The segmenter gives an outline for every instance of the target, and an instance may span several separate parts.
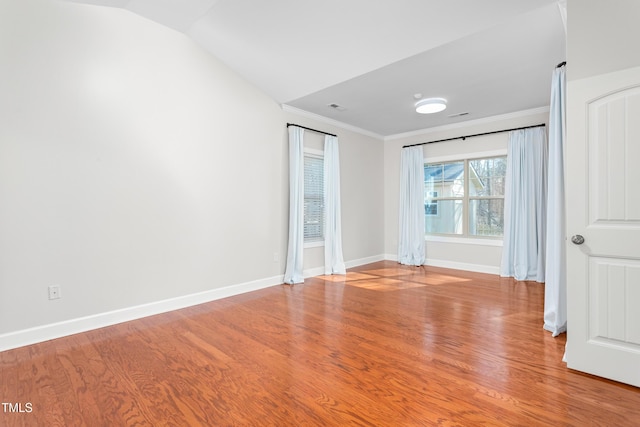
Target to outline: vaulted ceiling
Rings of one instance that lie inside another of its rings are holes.
[[[382,136],[393,135],[480,118],[544,107],[549,103],[551,75],[554,67],[565,59],[565,30],[557,0],[324,0],[67,0],[75,2],[123,8],[186,34],[281,104],[348,124]],[[414,111],[415,95],[446,98],[449,106],[445,111],[431,115],[420,115]]]

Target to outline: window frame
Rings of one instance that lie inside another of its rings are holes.
[[[434,201],[445,200],[463,200],[462,234],[432,233],[425,232],[425,241],[453,243],[459,243],[489,246],[503,246],[503,236],[493,236],[473,235],[469,234],[469,204],[471,200],[497,199],[504,199],[504,195],[500,196],[469,196],[469,162],[474,160],[507,156],[507,148],[503,149],[446,156],[432,157],[424,157],[424,165],[454,162],[464,162],[464,197],[460,198],[455,198],[448,197],[435,199]]]

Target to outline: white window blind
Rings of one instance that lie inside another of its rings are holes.
[[[320,241],[324,239],[324,178],[323,174],[324,166],[324,161],[322,156],[308,153],[305,153],[304,158],[304,238],[305,242]]]

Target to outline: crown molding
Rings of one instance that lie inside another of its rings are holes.
[[[537,114],[549,113],[549,106],[542,107],[499,115],[445,125],[414,131],[392,135],[384,137],[384,142],[413,137],[427,135],[432,133],[458,129],[462,128],[466,128],[470,126],[486,124],[501,121],[529,116]]]
[[[324,123],[367,136],[383,141],[385,140],[385,137],[379,134],[333,119],[313,113],[285,104],[280,104],[283,111]]]
[[[281,110],[294,114],[344,129],[387,142],[395,140],[418,136],[422,136],[438,132],[466,128],[470,126],[492,123],[539,114],[549,113],[549,106],[542,107],[504,114],[450,124],[403,133],[385,136],[333,119],[303,110],[286,104],[281,104]]]

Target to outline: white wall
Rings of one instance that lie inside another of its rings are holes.
[[[389,139],[385,143],[384,161],[385,165],[384,188],[385,202],[385,252],[390,259],[397,259],[398,236],[399,180],[400,153],[403,146],[425,142],[544,123],[548,123],[548,112],[543,109],[474,121],[471,121],[444,129],[434,129],[427,132]],[[474,239],[474,241],[462,243],[454,242],[428,241],[426,247],[427,264],[438,266],[498,274],[503,247],[494,245],[499,242]],[[507,150],[508,133],[497,134],[424,145],[425,158],[452,157],[464,158],[471,153],[479,153],[497,150]],[[456,239],[461,242],[466,239]]]
[[[584,78],[632,67],[640,66],[640,49],[638,49],[638,40],[640,40],[640,26],[638,22],[640,15],[640,0],[612,0],[608,1],[594,0],[569,0],[567,5],[568,9],[567,32],[567,79],[572,80]]]
[[[279,283],[285,267],[288,219],[288,158],[285,122],[307,123],[339,134],[342,160],[344,251],[347,262],[381,256],[384,251],[382,201],[383,141],[283,112],[280,106],[182,34],[120,9],[42,0],[0,0],[0,235],[0,348],[25,330],[110,313],[109,321],[122,319],[120,311],[241,284],[260,286]],[[60,284],[62,299],[48,301],[47,286]],[[309,257],[307,268],[321,267],[322,260]]]

